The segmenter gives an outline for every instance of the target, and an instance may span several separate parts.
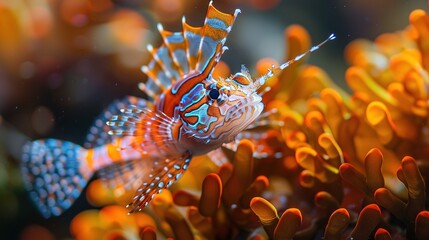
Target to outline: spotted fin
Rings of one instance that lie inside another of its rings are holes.
[[[152,108],[152,103],[144,99],[131,96],[127,96],[120,100],[116,100],[107,107],[105,109],[96,119],[93,124],[90,128],[88,133],[86,137],[86,140],[83,146],[88,149],[98,147],[106,144],[112,142],[114,136],[109,135],[108,132],[111,128],[105,123],[114,115],[121,114],[120,110],[132,105],[142,108]]]
[[[132,212],[140,211],[153,199],[155,195],[159,193],[163,190],[170,187],[174,183],[179,180],[182,175],[187,169],[191,159],[191,155],[185,154],[184,156],[176,158],[171,158],[163,160],[165,161],[155,162],[154,166],[148,175],[144,175],[141,181],[142,182],[140,186],[137,190],[133,199],[131,203],[127,205],[131,214]]]
[[[146,93],[150,98],[155,99],[165,89],[169,87],[175,82],[181,80],[184,76],[194,72],[201,73],[206,72],[210,75],[226,48],[224,44],[228,35],[237,16],[240,11],[236,10],[234,14],[230,14],[224,13],[216,9],[210,2],[203,27],[195,27],[188,25],[183,18],[183,32],[169,32],[164,30],[161,25],[157,25],[163,39],[163,43],[160,47],[155,49],[150,45],[148,49],[152,56],[152,59],[147,66],[142,66],[142,71],[148,76],[148,80],[144,83],[139,84],[140,89]]]
[[[21,170],[25,185],[30,194],[30,197],[44,217],[58,216],[64,211],[68,209],[79,196],[81,192],[85,187],[89,179],[93,174],[86,165],[86,162],[80,160],[80,156],[83,156],[84,149],[77,145],[69,142],[52,139],[32,141],[24,145],[21,164]]]
[[[123,190],[137,189],[140,184],[140,179],[143,174],[148,174],[151,168],[152,164],[152,160],[148,159],[138,159],[130,161],[125,161],[118,163],[110,165],[97,171],[98,176],[106,183],[109,188],[113,188],[117,190]]]

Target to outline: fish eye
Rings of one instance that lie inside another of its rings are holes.
[[[215,88],[212,89],[211,88],[208,94],[209,98],[213,100],[217,100],[219,98],[220,94],[219,90]]]

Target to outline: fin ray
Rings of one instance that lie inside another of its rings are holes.
[[[174,63],[179,75],[176,79],[177,81],[182,76],[189,72],[189,68],[187,59],[186,54],[186,44],[185,39],[182,32],[171,32],[164,30],[161,24],[158,24],[158,29],[163,38],[164,43],[167,48],[168,49],[173,62]]]
[[[127,96],[120,100],[116,100],[106,107],[100,115],[96,119],[93,124],[89,129],[89,131],[86,137],[86,142],[82,145],[86,148],[93,148],[98,147],[104,145],[113,141],[114,137],[108,134],[109,126],[105,124],[113,116],[121,113],[120,110],[125,108],[131,105],[134,105],[140,108],[148,108],[152,107],[152,103],[144,99],[131,96]]]
[[[145,161],[150,159],[138,159],[129,161],[113,164],[101,169],[97,173],[98,175],[107,186],[111,188],[117,188],[122,187],[127,190],[133,189],[135,190],[140,185],[138,181],[141,177],[141,175],[148,171],[150,168],[152,163]]]
[[[200,72],[204,72],[207,67],[212,68],[210,74],[214,67],[219,60],[225,49],[224,44],[228,35],[237,16],[240,11],[238,10],[233,14],[224,13],[218,10],[210,3],[208,9],[204,25],[202,31],[202,36],[198,51],[198,59],[196,67],[196,70]],[[214,61],[214,64],[209,62]]]
[[[187,169],[191,159],[191,154],[186,154],[183,156],[175,158],[165,159],[164,164],[156,164],[151,170],[150,174],[144,176],[141,182],[142,182],[140,186],[137,190],[135,195],[131,203],[126,206],[129,208],[131,213],[138,211],[141,211],[143,207],[147,206],[149,202],[153,199],[155,195],[159,193],[163,190],[169,187],[178,180]]]
[[[156,154],[161,152],[168,153],[174,145],[173,132],[173,127],[176,123],[176,121],[161,112],[154,111],[144,108],[139,108],[135,106],[129,106],[129,108],[121,109],[122,114],[113,116],[106,124],[113,128],[108,133],[114,136],[134,136],[134,147],[138,149],[141,148],[141,151]]]
[[[154,99],[161,94],[164,89],[168,89],[174,82],[179,80],[193,72],[205,73],[209,76],[225,50],[224,44],[235,20],[240,10],[238,10],[233,14],[224,13],[218,10],[210,3],[208,9],[204,25],[200,27],[191,26],[185,22],[185,18],[183,18],[183,28],[182,32],[173,32],[165,31],[161,25],[157,25],[163,39],[163,44],[154,50],[150,45],[148,49],[152,56],[152,58],[148,65],[143,67],[142,70],[148,77],[147,81],[139,86],[150,98]]]

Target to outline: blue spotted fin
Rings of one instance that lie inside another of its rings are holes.
[[[158,161],[154,162],[154,166],[151,170],[149,174],[143,176],[140,187],[137,190],[132,202],[127,205],[130,213],[140,211],[153,199],[155,195],[170,187],[174,183],[179,180],[182,175],[187,169],[191,159],[191,154],[186,154],[181,157],[173,158],[169,158],[159,162]]]
[[[131,96],[127,96],[120,100],[116,100],[104,109],[104,110],[96,119],[93,124],[89,129],[89,131],[86,137],[86,142],[82,145],[86,148],[93,148],[101,146],[106,144],[112,142],[115,136],[109,135],[108,132],[111,128],[105,123],[109,120],[115,115],[121,114],[120,110],[128,107],[132,105],[142,108],[152,108],[152,103],[144,99]]]
[[[72,204],[79,196],[81,192],[85,187],[93,172],[86,166],[86,162],[78,160],[85,150],[79,146],[70,142],[56,140],[54,139],[47,139],[43,140],[39,140],[27,143],[23,148],[23,152],[21,164],[21,170],[26,188],[29,191],[30,197],[44,217],[57,216],[69,208]]]
[[[229,14],[223,13],[216,9],[210,2],[203,27],[194,27],[187,24],[183,18],[183,32],[169,32],[164,30],[161,25],[157,25],[163,39],[163,43],[159,48],[147,47],[152,56],[152,59],[147,66],[142,66],[142,71],[148,76],[148,80],[144,83],[139,83],[139,88],[143,91],[152,99],[156,99],[159,94],[164,90],[169,88],[175,82],[181,80],[185,76],[191,73],[205,73],[209,76],[225,50],[227,49],[224,45],[225,41],[240,10],[238,10],[233,14]]]

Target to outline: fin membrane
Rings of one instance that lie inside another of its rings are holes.
[[[144,174],[148,174],[151,168],[152,164],[150,159],[138,159],[129,161],[113,164],[99,170],[97,173],[100,177],[104,183],[106,183],[108,187],[113,188],[124,188],[125,190],[136,189],[140,185],[139,181]]]
[[[137,150],[141,150],[142,154],[155,157],[160,156],[160,152],[168,153],[171,148],[174,144],[173,133],[173,127],[177,122],[162,112],[154,111],[134,106],[129,106],[129,108],[121,110],[122,115],[115,115],[106,123],[113,128],[108,133],[115,136],[134,136],[133,141],[135,143],[132,147]]]
[[[147,66],[143,66],[142,71],[149,77],[146,82],[139,85],[140,89],[146,93],[150,98],[154,99],[161,94],[163,90],[168,88],[175,82],[184,78],[184,76],[194,72],[200,73],[207,72],[207,76],[211,73],[226,48],[224,44],[235,20],[240,10],[238,10],[233,14],[224,13],[218,10],[210,3],[208,9],[203,27],[195,27],[188,25],[183,18],[183,32],[173,32],[165,31],[161,25],[157,25],[163,39],[163,43],[160,47],[155,49],[151,46],[147,47],[152,56],[152,59]]]
[[[21,164],[21,170],[26,187],[30,194],[30,197],[36,205],[44,217],[58,216],[64,211],[68,209],[79,196],[81,192],[85,187],[92,174],[89,169],[82,165],[78,158],[82,149],[80,146],[69,142],[52,139],[32,141],[24,145]]]
[[[83,146],[86,148],[93,148],[104,145],[111,142],[114,138],[114,136],[109,135],[108,132],[110,128],[106,123],[112,116],[116,115],[121,114],[120,110],[128,107],[132,105],[142,108],[152,108],[152,103],[140,98],[128,96],[120,100],[116,100],[107,107],[104,110],[96,119],[93,124],[90,128]]]
[[[187,169],[191,159],[191,154],[187,154],[181,157],[166,159],[164,161],[156,162],[155,163],[149,174],[143,176],[140,187],[138,188],[134,197],[131,203],[126,206],[129,208],[131,213],[142,210],[155,196],[163,190],[170,187],[174,183],[179,180],[182,175]]]

